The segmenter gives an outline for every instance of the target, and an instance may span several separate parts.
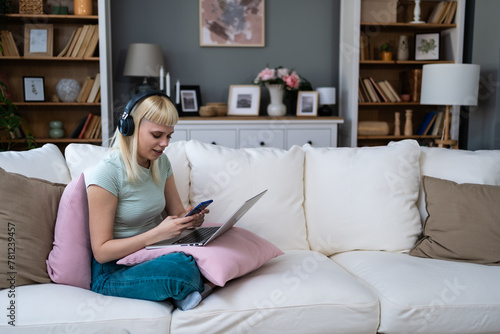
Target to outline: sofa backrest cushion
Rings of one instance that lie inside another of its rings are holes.
[[[442,148],[434,148],[422,147],[420,160],[421,170],[421,174],[458,183],[470,183],[492,185],[500,185],[500,150],[480,150],[476,151],[458,150],[453,150]],[[425,194],[421,185],[420,197],[418,203],[422,223],[428,215],[425,208]]]
[[[63,155],[57,146],[53,144],[45,144],[42,147],[25,151],[14,151],[0,152],[0,168],[3,168],[5,171],[24,175],[28,177],[38,178],[57,183],[68,183],[72,180]]]
[[[305,154],[305,201],[304,205],[308,232],[308,239],[311,249],[329,256],[336,253],[354,250],[370,250],[403,251],[408,250],[413,246],[421,232],[420,218],[416,204],[419,188],[419,162],[420,148],[417,142],[409,139],[382,147],[348,148],[314,148],[308,145],[304,146]]]
[[[52,248],[54,229],[59,202],[66,185],[61,183],[53,183],[45,180],[27,177],[23,175],[7,172],[0,168],[0,219],[1,223],[0,240],[0,267],[4,268],[0,277],[0,289],[13,287],[36,283],[50,283],[45,261]]]
[[[266,189],[269,191],[246,214],[237,224],[271,242],[283,250],[290,249],[308,249],[306,228],[304,220],[303,201],[303,174],[304,154],[300,147],[296,146],[287,151],[274,148],[234,149],[189,140],[186,145],[186,152],[191,168],[191,178],[190,198],[193,205],[212,198],[214,201],[209,208],[211,212],[204,218],[207,223],[220,224],[234,212],[244,201]]]
[[[66,147],[65,153],[66,161],[72,178],[78,177],[84,172],[85,178],[89,180],[89,174],[99,161],[108,154],[110,148],[87,144],[71,144]],[[185,141],[172,142],[165,151],[171,162],[178,191],[185,207],[189,202],[189,167],[185,151]]]

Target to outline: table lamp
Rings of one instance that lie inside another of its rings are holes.
[[[334,87],[318,87],[317,90],[319,97],[319,103],[318,116],[329,116],[334,114],[334,107],[333,107],[336,103],[336,91]]]
[[[453,148],[458,148],[457,141],[450,138],[450,131],[451,117],[450,106],[476,106],[478,99],[479,82],[480,66],[472,64],[429,64],[423,66],[420,104],[429,105],[446,105],[444,128],[442,139],[436,141],[439,147],[449,146]]]
[[[135,88],[135,93],[153,89],[147,82],[147,77],[159,77],[161,68],[165,67],[163,53],[161,46],[155,44],[139,43],[129,44],[123,75],[125,76],[140,77],[144,77],[142,84]]]

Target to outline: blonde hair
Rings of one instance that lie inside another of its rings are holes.
[[[137,181],[144,173],[141,169],[137,160],[137,155],[138,129],[143,118],[155,123],[167,126],[173,126],[177,124],[178,120],[178,115],[177,110],[169,98],[159,95],[154,95],[144,99],[135,105],[130,114],[133,118],[134,122],[134,133],[130,136],[125,136],[116,130],[112,140],[113,148],[119,150],[122,156],[126,168],[128,180],[133,183]],[[150,168],[154,182],[158,183],[160,179],[160,173],[157,160],[151,161]]]

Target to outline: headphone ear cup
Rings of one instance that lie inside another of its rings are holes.
[[[133,118],[131,115],[127,115],[127,117],[123,118],[120,119],[120,123],[119,130],[124,136],[131,136],[134,132],[134,123]]]

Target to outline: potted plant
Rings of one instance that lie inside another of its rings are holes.
[[[387,42],[382,45],[380,49],[381,53],[381,59],[384,61],[388,61],[392,60],[392,56],[393,46],[389,43]]]

